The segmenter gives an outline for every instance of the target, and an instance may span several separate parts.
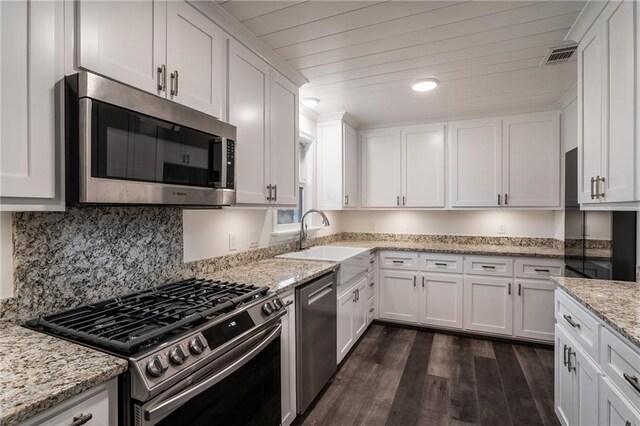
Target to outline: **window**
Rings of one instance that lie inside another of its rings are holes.
[[[312,159],[311,150],[313,141],[307,139],[301,136],[299,148],[299,162],[298,169],[299,175],[298,198],[298,207],[294,209],[285,209],[275,210],[274,215],[274,233],[292,233],[297,232],[300,228],[300,219],[306,210],[312,207],[310,189],[312,184],[309,171],[313,168],[311,163]]]

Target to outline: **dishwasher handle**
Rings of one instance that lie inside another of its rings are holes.
[[[330,282],[330,283],[308,295],[307,300],[308,305],[311,305],[321,299],[327,295],[332,293],[333,291],[333,281]]]

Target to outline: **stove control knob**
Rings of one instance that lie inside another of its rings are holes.
[[[169,358],[171,362],[177,365],[179,365],[183,364],[188,356],[189,355],[185,354],[181,346],[177,345],[169,352]]]
[[[148,360],[146,365],[146,369],[148,374],[153,377],[161,377],[167,369],[166,363],[163,363],[159,356],[155,356]]]
[[[271,302],[267,302],[262,306],[262,310],[264,314],[268,316],[272,314],[273,312],[273,304],[272,306]]]
[[[188,342],[189,349],[194,355],[198,355],[202,353],[204,350],[204,345],[199,336],[195,336]]]
[[[279,310],[283,308],[283,305],[280,299],[276,298],[273,300],[273,304],[276,310]]]

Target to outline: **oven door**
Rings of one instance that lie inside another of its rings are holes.
[[[83,97],[79,102],[79,118],[81,130],[79,136],[79,203],[131,204],[224,205],[235,203],[234,188],[234,141],[226,138],[196,130],[103,102]]]
[[[192,426],[217,424],[226,425],[279,425],[281,421],[281,397],[280,344],[281,324],[278,323],[245,341],[214,361],[213,372],[201,378],[188,378],[143,405],[134,404],[135,425],[170,425],[183,424]]]

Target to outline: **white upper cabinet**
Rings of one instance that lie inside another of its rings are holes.
[[[396,128],[365,131],[361,133],[362,171],[362,207],[396,207],[401,205],[401,139],[400,130]]]
[[[517,207],[558,207],[560,203],[560,144],[559,113],[555,112],[509,117],[503,118],[503,150],[502,154],[503,164],[503,205]]]
[[[445,177],[444,168],[445,164],[444,149],[444,125],[426,125],[424,126],[414,126],[402,128],[401,138],[402,142],[402,205],[408,207],[444,207]]]
[[[228,85],[229,123],[237,127],[236,162],[237,166],[236,201],[240,204],[273,205],[292,206],[297,204],[298,177],[297,173],[298,115],[298,88],[274,70],[255,54],[234,40],[229,41],[229,74]]]
[[[449,123],[449,143],[451,155],[451,206],[456,207],[496,207],[502,205],[502,135],[500,119],[480,119],[454,122]]]
[[[637,100],[638,90],[637,86],[638,72],[636,61],[638,51],[637,28],[637,2],[611,1],[606,6],[598,18],[580,40],[578,51],[578,136],[579,158],[579,199],[582,204],[631,202],[640,199],[640,186],[636,187],[636,175],[640,166],[636,152]]]
[[[185,1],[144,0],[115,2],[82,0],[78,4],[78,66],[132,86],[167,98],[222,119],[224,112],[224,95],[226,44],[226,34],[208,18]]]
[[[215,24],[192,6],[183,1],[168,1],[167,6],[167,71],[168,96],[171,100],[217,117],[223,117],[224,96],[223,92],[225,79],[223,78],[226,68],[226,34]]]
[[[102,75],[152,93],[165,94],[159,88],[158,68],[166,64],[166,2],[162,0],[112,2],[108,1],[79,1],[77,5],[78,19],[77,50],[79,67]]]
[[[358,152],[356,130],[348,123],[352,120],[344,113],[320,116],[318,124],[318,146],[317,150],[318,160],[318,205],[320,209],[331,210],[338,210],[358,207]]]
[[[0,187],[3,209],[21,210],[46,209],[45,205],[59,195],[56,191],[56,149],[59,140],[56,133],[56,112],[59,100],[56,96],[56,85],[63,76],[63,2],[21,1],[17,2],[0,2],[0,73],[2,77],[0,84]],[[19,204],[14,207],[9,204]]]
[[[229,75],[228,86],[229,108],[229,123],[237,127],[236,162],[237,175],[236,188],[236,202],[241,203],[259,204],[268,201],[267,178],[267,158],[269,87],[269,66],[256,55],[235,41],[230,41],[229,52]]]
[[[298,197],[298,159],[298,88],[274,70],[271,70],[270,87],[270,144],[269,148],[270,158],[269,170],[271,179],[270,180],[273,189],[272,201],[279,205],[296,205]]]

